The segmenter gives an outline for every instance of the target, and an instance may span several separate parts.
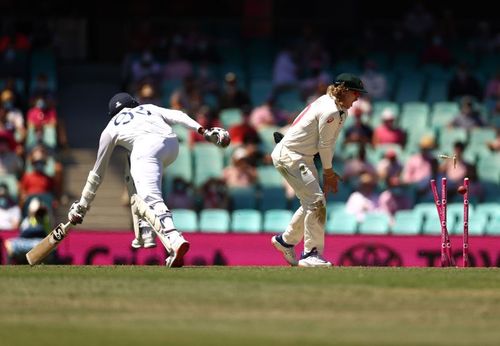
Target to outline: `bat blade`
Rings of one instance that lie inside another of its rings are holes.
[[[61,223],[57,226],[39,243],[29,251],[26,255],[27,260],[30,265],[35,265],[41,263],[59,244],[66,236],[72,223],[69,222],[65,224]]]

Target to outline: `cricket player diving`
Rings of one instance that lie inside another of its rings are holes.
[[[171,214],[162,197],[161,188],[163,169],[174,162],[178,154],[179,148],[178,139],[172,128],[173,124],[179,124],[203,135],[205,139],[219,147],[227,147],[231,140],[226,130],[219,128],[204,129],[200,124],[181,111],[168,109],[149,104],[140,105],[132,96],[126,93],[118,93],[110,99],[108,108],[111,119],[101,135],[96,162],[89,174],[79,201],[73,203],[68,214],[69,221],[74,224],[80,224],[90,207],[103,178],[112,153],[116,146],[121,146],[129,152],[126,176],[127,187],[130,195],[135,237],[132,243],[133,248],[155,246],[155,235],[157,235],[167,251],[166,267],[180,267],[184,265],[183,257],[189,249],[189,243],[175,227]]]
[[[336,193],[338,189],[338,175],[334,172],[332,165],[335,143],[348,115],[347,111],[359,97],[361,93],[367,93],[359,78],[349,73],[342,73],[336,77],[335,82],[327,88],[326,94],[320,97],[306,107],[296,118],[286,133],[273,150],[272,155],[274,166],[287,181],[294,190],[300,201],[301,205],[294,214],[285,232],[272,238],[272,245],[282,253],[286,261],[292,266],[313,267],[331,266],[333,264],[323,258],[325,225],[326,219],[326,195],[330,192]],[[321,187],[317,170],[314,163],[315,154],[319,154],[323,170],[323,186]],[[301,258],[297,260],[295,250],[295,246],[300,242],[304,237],[304,247]]]

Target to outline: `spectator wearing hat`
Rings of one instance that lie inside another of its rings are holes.
[[[403,182],[409,184],[417,184],[417,188],[420,193],[429,190],[428,186],[430,178],[434,177],[437,172],[438,162],[432,151],[435,147],[435,139],[431,136],[423,136],[419,144],[420,146],[420,151],[414,155],[410,156],[403,168],[402,177]]]
[[[397,144],[403,147],[406,142],[406,135],[405,131],[397,127],[395,123],[396,116],[394,112],[389,109],[385,109],[382,113],[381,118],[383,123],[377,127],[374,132],[373,139],[373,145],[376,146],[387,144]]]
[[[389,179],[400,178],[403,168],[403,166],[398,159],[396,151],[393,149],[388,149],[385,153],[383,158],[379,162],[377,165],[377,172],[379,179],[384,180]]]
[[[358,222],[363,222],[367,213],[377,211],[379,208],[379,195],[376,191],[377,182],[374,176],[368,173],[363,173],[359,178],[358,186],[357,190],[351,193],[346,203],[346,212],[355,216]]]
[[[247,93],[239,87],[238,82],[237,76],[234,72],[230,72],[225,75],[223,88],[219,96],[219,106],[221,109],[234,108],[238,108],[247,107],[251,105],[250,99]]]
[[[466,96],[462,98],[460,105],[460,110],[458,114],[453,119],[450,124],[451,127],[463,128],[467,130],[478,127],[484,127],[485,123],[480,114],[474,107],[474,103],[471,97]]]
[[[255,167],[250,164],[246,149],[243,147],[237,147],[233,153],[232,158],[232,163],[228,167],[224,168],[222,175],[227,187],[232,188],[250,187],[255,185],[257,181],[257,172]]]

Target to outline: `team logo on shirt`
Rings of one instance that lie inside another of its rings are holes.
[[[334,121],[334,117],[330,117],[327,121],[327,123],[330,123]]]

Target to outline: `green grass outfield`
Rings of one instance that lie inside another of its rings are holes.
[[[402,345],[500,345],[500,269],[418,268],[368,268],[340,267],[328,269],[319,269],[279,267],[194,267],[178,269],[144,266],[0,266],[0,345],[5,346],[36,346],[160,345]]]

